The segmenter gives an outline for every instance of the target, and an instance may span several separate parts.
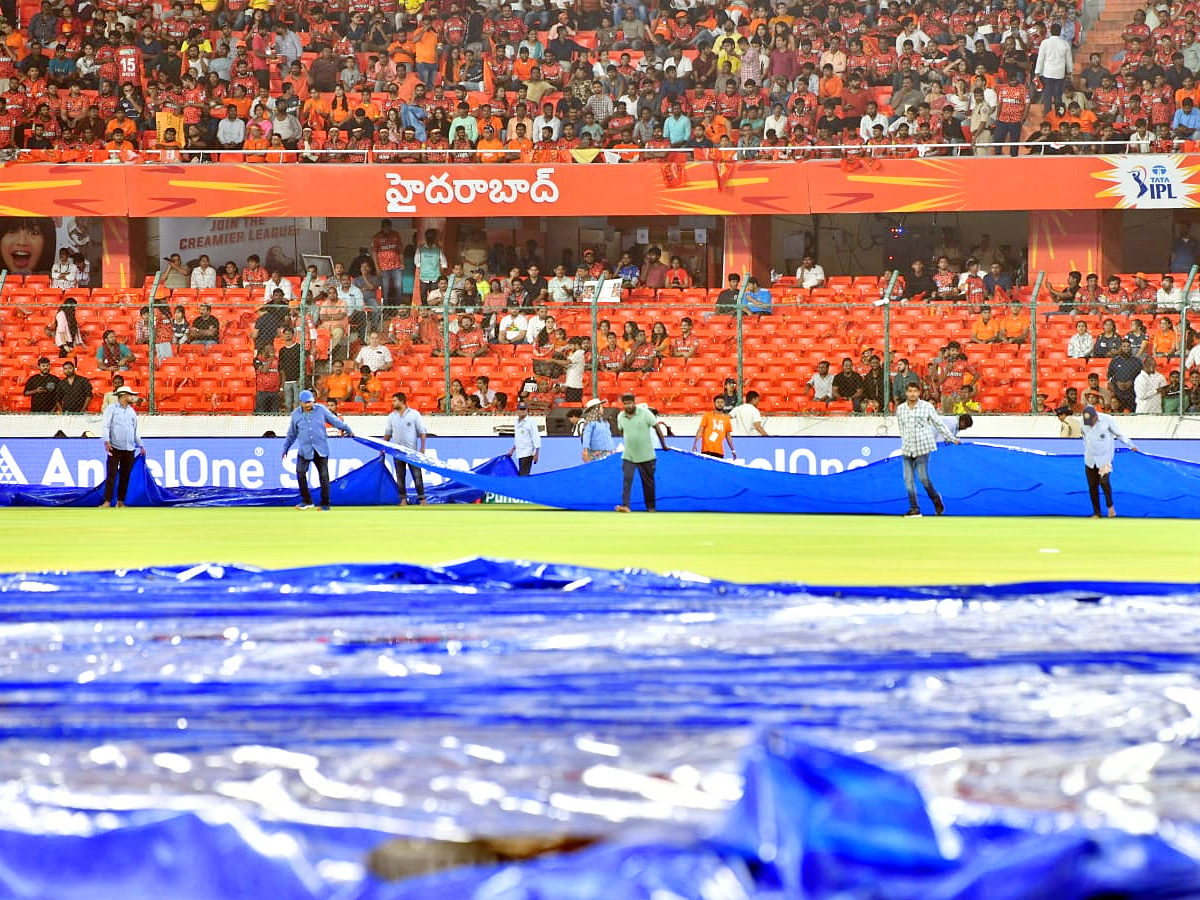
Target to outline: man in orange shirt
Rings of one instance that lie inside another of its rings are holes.
[[[266,156],[265,152],[270,146],[269,141],[264,138],[262,130],[257,124],[251,123],[248,129],[248,136],[243,145],[244,151],[253,151],[244,156],[244,162],[266,162]]]
[[[704,111],[702,123],[706,137],[715,145],[719,143],[721,135],[730,135],[730,123],[726,117],[717,113],[715,106],[710,104]]]
[[[738,459],[732,440],[732,421],[725,411],[725,403],[723,395],[719,395],[714,398],[714,408],[703,415],[693,443],[693,453],[699,447],[704,455],[724,459],[724,444],[728,443],[733,459]]]
[[[495,135],[495,131],[492,125],[485,125],[475,148],[479,151],[478,158],[481,163],[490,163],[507,162],[506,154],[502,152],[488,152],[492,151],[504,151],[504,145]]]
[[[976,343],[994,343],[1001,341],[1001,332],[1000,323],[991,317],[991,307],[983,304],[980,311],[980,318],[976,320],[972,327],[971,340]]]
[[[352,399],[355,387],[355,382],[353,376],[344,373],[344,365],[342,360],[334,360],[332,364],[332,371],[325,378],[322,390],[324,400],[335,400],[339,402],[347,402]]]
[[[114,118],[107,123],[105,127],[105,136],[109,138],[118,130],[122,131],[127,139],[132,137],[136,130],[136,124],[133,120],[128,119],[123,109],[118,108],[115,113]]]
[[[1000,339],[1004,342],[1019,344],[1025,343],[1029,339],[1030,325],[1029,318],[1022,313],[1022,308],[1019,302],[1014,301],[1009,307],[1006,315],[999,320],[1000,332]]]
[[[522,162],[531,162],[533,153],[533,142],[529,140],[525,123],[519,122],[514,125],[515,134],[507,143],[506,148],[509,152],[509,159]]]
[[[425,85],[428,90],[433,88],[437,73],[438,36],[427,23],[423,23],[414,31],[412,39],[412,51],[415,62],[417,76]]]

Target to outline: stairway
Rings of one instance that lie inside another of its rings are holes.
[[[1075,54],[1075,69],[1077,73],[1084,67],[1093,52],[1100,52],[1102,64],[1111,68],[1113,55],[1124,48],[1122,34],[1125,26],[1131,22],[1135,11],[1146,5],[1138,0],[1107,0],[1096,21],[1088,30],[1080,47]]]

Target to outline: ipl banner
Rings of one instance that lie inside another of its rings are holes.
[[[632,163],[396,165],[362,164],[14,165],[0,169],[0,186],[7,215],[20,217],[109,216],[145,218],[343,217],[522,217],[587,216],[602,210],[614,215],[763,215],[853,212],[925,212],[982,210],[1176,209],[1200,206],[1200,155],[1146,155],[1121,156],[937,157],[879,160],[871,166],[847,167],[837,160],[723,162]]]
[[[146,440],[148,465],[154,478],[167,487],[193,487],[212,486],[257,489],[296,488],[296,450],[281,460],[282,438],[150,438]],[[769,438],[737,438],[739,459],[728,464],[808,475],[831,475],[899,454],[897,438]],[[91,487],[104,481],[105,453],[98,439],[11,438],[0,440],[0,484],[37,484],[62,487]],[[488,437],[480,438],[430,438],[428,454],[450,468],[465,470],[506,452],[513,446],[510,438]],[[545,438],[534,474],[581,464],[578,439]],[[368,447],[348,439],[332,439],[330,467],[331,477],[345,475],[375,456]],[[1184,440],[1139,440],[1139,448],[1148,453],[1200,462],[1200,441]],[[1081,453],[1080,441],[1052,439],[1023,439],[1000,443],[1050,453]],[[675,450],[691,450],[691,438],[668,441]],[[426,473],[432,484],[441,484],[441,477]]]

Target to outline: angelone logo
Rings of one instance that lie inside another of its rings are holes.
[[[1148,157],[1108,157],[1104,160],[1111,166],[1093,173],[1093,177],[1109,182],[1110,186],[1098,191],[1097,196],[1117,198],[1117,208],[1184,208],[1198,205],[1199,186],[1192,182],[1200,167],[1183,165],[1188,157],[1160,155]]]
[[[6,444],[0,446],[0,484],[28,484],[26,477]]]

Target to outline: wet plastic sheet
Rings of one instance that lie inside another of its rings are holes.
[[[163,487],[150,476],[143,457],[135,459],[126,502],[130,506],[287,506],[300,502],[299,489],[252,489],[228,487]],[[330,481],[331,502],[340,506],[395,505],[398,501],[398,490],[394,474],[381,457]],[[94,507],[103,502],[104,484],[89,488],[73,488],[0,484],[0,506]],[[455,481],[426,486],[427,503],[475,503],[483,497],[482,492]],[[499,456],[477,466],[471,471],[489,477],[516,476],[516,467],[507,456]],[[410,483],[409,496],[415,497]]]
[[[660,511],[858,514],[901,514],[908,508],[900,458],[893,457],[840,473],[817,476],[752,469],[690,453],[658,451],[656,479],[657,507]],[[930,474],[951,515],[992,516],[1050,516],[1090,514],[1082,455],[1052,455],[988,444],[942,445],[930,460]],[[621,460],[615,456],[581,466],[507,481],[482,475],[456,475],[436,462],[365,437],[355,439],[482,490],[544,505],[575,510],[610,510],[621,501]],[[1200,518],[1200,465],[1119,450],[1113,476],[1117,508],[1124,517]],[[634,477],[634,508],[642,507],[640,482]],[[919,487],[920,500],[930,512],[929,502]]]
[[[422,900],[647,900],[845,900],[1082,900],[1198,896],[1195,786],[1200,780],[1200,591],[1179,585],[1086,583],[895,589],[732,584],[681,576],[478,559],[443,566],[335,565],[277,571],[210,565],[96,573],[0,575],[0,784],[0,896]],[[471,869],[398,884],[375,884],[361,869],[366,852],[389,836],[507,835],[533,831],[602,834],[609,842],[583,854],[496,871]]]

